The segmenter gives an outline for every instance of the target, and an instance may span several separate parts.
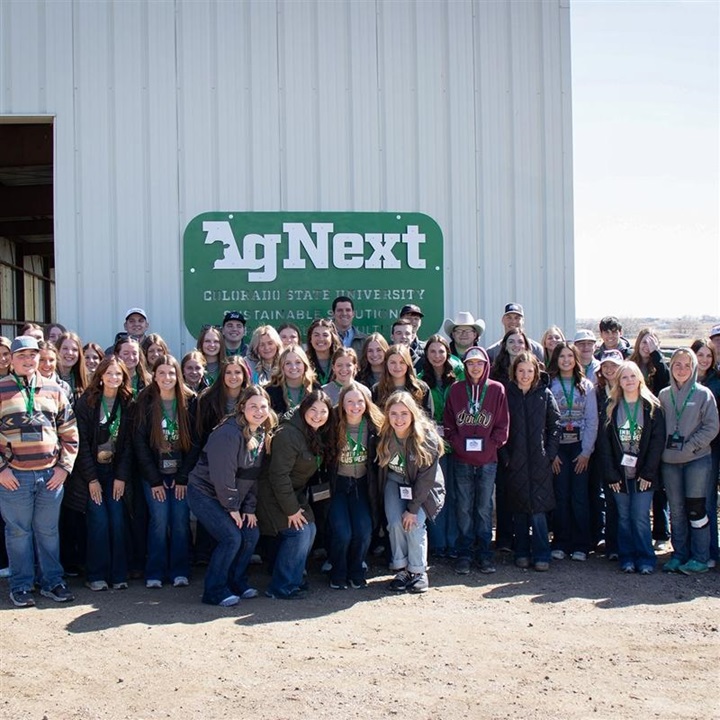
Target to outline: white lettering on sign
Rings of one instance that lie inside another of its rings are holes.
[[[426,262],[421,256],[421,247],[427,240],[416,225],[408,225],[404,233],[338,233],[333,235],[334,225],[330,223],[311,223],[309,232],[303,223],[288,222],[283,224],[283,234],[247,234],[242,239],[242,250],[234,236],[229,221],[204,221],[203,230],[206,234],[205,245],[220,243],[224,246],[223,257],[215,261],[213,268],[217,270],[234,269],[248,270],[248,282],[272,282],[277,278],[278,260],[278,246],[287,235],[288,254],[282,265],[285,270],[306,269],[308,259],[315,269],[328,269],[332,242],[332,265],[339,269],[399,269],[403,266],[393,250],[399,243],[407,246],[407,266],[412,269],[426,269]],[[365,255],[368,246],[372,252],[366,260]]]

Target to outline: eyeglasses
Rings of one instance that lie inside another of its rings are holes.
[[[470,334],[474,334],[475,332],[476,331],[472,328],[465,328],[455,327],[453,330],[453,334],[464,335]]]

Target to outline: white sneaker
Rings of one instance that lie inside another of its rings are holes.
[[[89,581],[85,584],[90,590],[95,592],[100,591],[104,591],[108,590],[108,586],[107,582],[103,581]]]
[[[236,595],[230,595],[218,603],[219,606],[224,607],[232,607],[238,605],[240,598]]]
[[[587,554],[583,552],[579,551],[576,551],[571,554],[571,560],[575,561],[584,562],[587,560]]]
[[[252,599],[258,597],[259,593],[257,589],[250,587],[243,592],[240,597],[242,599]]]
[[[185,587],[189,586],[189,581],[187,577],[183,576],[177,576],[173,581],[173,587]]]
[[[10,567],[6,567],[4,568],[0,568],[0,578],[4,578],[2,579],[9,578],[11,575],[11,571]]]
[[[716,567],[716,560],[711,558],[710,560],[709,558],[706,564],[707,564],[708,568],[712,568],[711,569]]]
[[[146,588],[151,589],[155,589],[162,588],[162,583],[160,580],[156,579],[148,579],[146,582]]]
[[[564,560],[566,556],[565,552],[561,550],[553,550],[551,553],[551,557],[556,560]]]

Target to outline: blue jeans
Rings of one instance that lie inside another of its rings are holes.
[[[513,518],[515,545],[515,558],[532,558],[533,562],[550,562],[551,552],[547,519],[546,513],[525,514],[521,513],[514,513]],[[532,537],[529,533],[532,529]]]
[[[188,505],[197,518],[217,542],[209,561],[204,580],[204,591],[202,599],[204,603],[216,605],[232,594],[240,595],[249,588],[247,572],[249,564],[259,538],[259,530],[256,526],[251,528],[244,524],[240,529],[228,512],[223,508],[217,500],[197,490],[194,486],[190,485],[187,492]]]
[[[424,573],[427,568],[427,534],[425,525],[426,515],[422,508],[418,509],[416,525],[407,532],[402,525],[402,515],[407,509],[409,501],[400,497],[400,485],[392,480],[388,480],[385,485],[384,496],[385,510],[391,553],[390,569],[397,571],[405,569],[412,573]]]
[[[190,539],[189,509],[186,499],[178,500],[175,496],[175,489],[167,490],[164,502],[153,499],[151,487],[147,482],[143,485],[149,513],[147,558],[146,567],[146,579],[163,581],[167,578],[173,580],[178,577],[189,577],[190,571],[189,555]],[[170,485],[175,476],[165,476],[165,485]]]
[[[108,581],[112,583],[127,582],[126,520],[124,500],[113,500],[114,473],[112,464],[96,464],[97,477],[100,483],[102,492],[102,502],[99,506],[90,498],[88,499],[86,523],[87,527],[86,571],[87,581]]]
[[[0,508],[5,524],[5,534],[7,551],[12,575],[9,581],[11,591],[29,591],[33,589],[35,578],[35,558],[37,554],[39,578],[42,589],[50,590],[63,582],[63,570],[60,560],[58,521],[64,486],[52,491],[47,490],[46,484],[52,476],[54,468],[37,471],[12,471],[20,486],[14,491],[0,486]]]
[[[589,472],[585,471],[576,475],[573,460],[581,454],[581,443],[559,445],[558,456],[562,462],[560,473],[554,476],[554,486],[556,505],[553,515],[553,526],[554,534],[552,548],[568,553],[575,552],[589,552],[590,548]]]
[[[631,565],[639,570],[645,567],[656,568],[656,558],[653,548],[650,518],[650,511],[653,500],[653,490],[640,492],[636,488],[636,482],[632,480],[627,483],[630,491],[613,493],[618,515],[618,525],[617,544],[620,566]]]
[[[477,560],[491,560],[493,556],[491,547],[492,537],[493,495],[497,465],[494,463],[478,466],[455,462],[456,508],[457,521],[459,534],[457,548],[459,557],[472,558],[474,548]]]
[[[708,484],[708,476],[711,471],[711,456],[709,454],[696,460],[679,464],[661,463],[661,472],[670,508],[671,526],[671,539],[673,547],[673,557],[685,564],[690,558],[706,564],[709,558],[710,533],[709,522],[700,528],[691,527],[687,512],[687,499],[703,498],[703,510],[705,506]]]
[[[342,584],[349,579],[357,582],[365,579],[364,560],[370,545],[372,530],[372,523],[366,476],[358,480],[338,475],[330,503],[328,515],[329,529],[329,562],[333,565],[330,575],[331,581]]]
[[[445,479],[445,501],[442,509],[435,519],[428,524],[428,534],[430,549],[443,553],[447,551],[451,553],[455,553],[458,536],[458,532],[456,508],[456,491],[454,473],[454,460],[452,455],[445,455],[440,458],[439,463]]]
[[[298,530],[290,528],[279,531],[277,538],[277,551],[272,570],[272,579],[268,591],[272,596],[287,597],[299,589],[303,583],[303,575],[308,556],[316,535],[316,526],[314,522],[310,522]]]

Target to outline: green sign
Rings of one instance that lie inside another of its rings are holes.
[[[287,321],[298,325],[304,333],[314,319],[330,316],[333,298],[342,295],[353,298],[356,315],[354,325],[364,332],[378,331],[387,336],[403,304],[418,304],[425,315],[422,328],[429,334],[437,330],[443,321],[443,240],[440,228],[433,219],[420,213],[234,212],[230,213],[212,212],[198,215],[188,225],[184,234],[184,317],[187,330],[196,337],[204,324],[220,324],[226,310],[239,310],[245,314],[249,332],[261,324],[277,326]]]

